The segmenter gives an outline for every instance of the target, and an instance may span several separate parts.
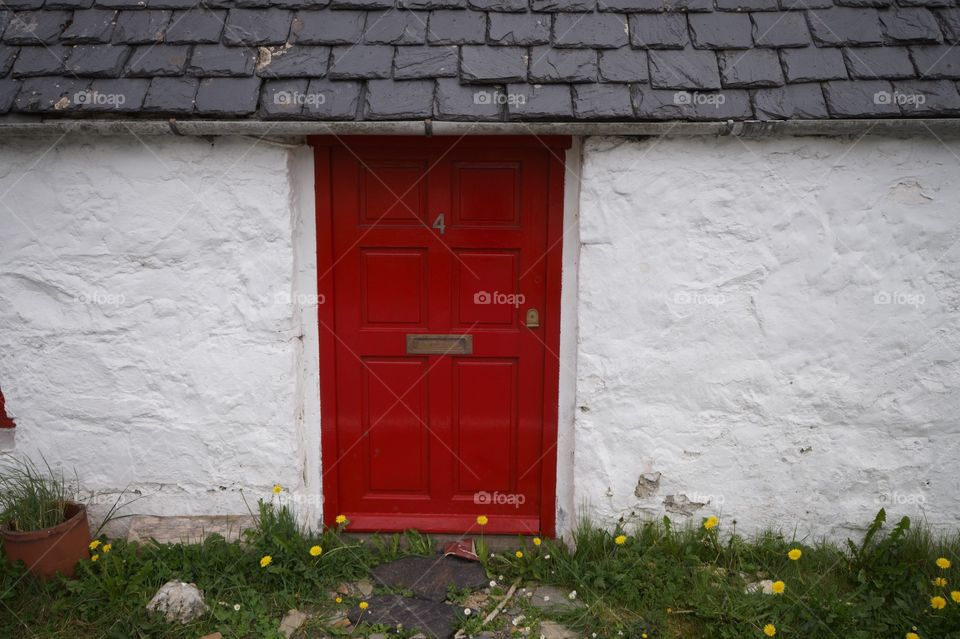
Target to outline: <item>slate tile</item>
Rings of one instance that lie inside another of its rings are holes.
[[[329,46],[296,45],[289,47],[281,47],[271,50],[266,54],[262,51],[257,67],[257,74],[266,78],[321,77],[327,73],[331,50]]]
[[[181,45],[143,45],[135,48],[128,61],[125,75],[132,77],[174,76],[183,74],[189,55],[189,47]]]
[[[7,0],[3,4],[4,8],[17,11],[26,10],[40,10],[45,4],[44,0]]]
[[[960,43],[960,9],[936,10],[936,15],[945,36],[945,41],[951,43]]]
[[[753,26],[752,34],[756,46],[781,48],[794,47],[802,47],[810,45],[812,41],[806,20],[803,14],[795,12],[781,12],[777,13],[754,13],[750,15]]]
[[[333,46],[328,76],[332,79],[353,79],[386,78],[390,76],[392,65],[393,47],[378,45],[363,45],[345,46]]]
[[[791,84],[784,87],[758,89],[753,94],[753,100],[755,115],[759,120],[822,119],[829,116],[820,83]]]
[[[9,24],[13,17],[13,12],[4,8],[0,8],[0,36],[4,32]]]
[[[138,113],[142,106],[150,81],[146,79],[123,79],[111,78],[94,80],[87,91],[78,92],[76,99],[82,112],[131,113]]]
[[[779,0],[716,0],[716,8],[721,11],[776,11],[780,9]]]
[[[61,35],[60,42],[71,43],[105,43],[110,41],[110,37],[114,26],[115,10],[91,9],[74,11],[73,20]]]
[[[542,13],[535,13],[519,14],[490,12],[488,16],[489,24],[489,36],[491,44],[504,45],[530,45],[545,44],[549,42],[550,38],[551,21],[550,14]]]
[[[893,79],[910,78],[916,75],[914,68],[906,48],[894,47],[858,47],[856,48],[845,48],[843,51],[850,77],[855,78],[870,79],[889,78]]]
[[[195,98],[199,85],[199,80],[195,78],[174,78],[159,77],[151,79],[143,107],[145,111],[172,114],[191,114],[194,110]]]
[[[897,8],[890,10],[880,11],[879,14],[883,31],[888,41],[902,43],[939,43],[943,41],[943,35],[933,13],[925,8]]]
[[[689,47],[681,51],[677,50],[664,51],[656,50],[650,52],[650,66],[651,84],[653,88],[680,89],[717,89],[721,88],[717,58],[714,52],[694,49]]]
[[[458,76],[458,50],[456,46],[406,46],[395,48],[393,77],[397,79],[420,79]]]
[[[719,92],[695,92],[690,95],[690,110],[688,115],[689,119],[700,121],[737,120],[753,119],[753,111],[748,90],[726,90]]]
[[[266,0],[270,6],[286,9],[319,9],[327,7],[331,2],[328,0]],[[230,0],[222,0],[225,4]]]
[[[184,10],[196,8],[203,6],[202,0],[147,0],[147,7],[151,9],[161,9]],[[97,0],[97,2],[101,2],[104,0]]]
[[[86,90],[92,80],[61,77],[45,77],[41,78],[29,78],[23,81],[14,103],[13,110],[24,112],[72,112],[80,110],[76,100],[77,94]]]
[[[602,50],[599,54],[599,72],[600,80],[604,82],[645,82],[649,81],[648,62],[648,55],[646,51],[634,49],[627,47],[613,50]]]
[[[335,120],[352,120],[356,118],[359,110],[361,91],[361,83],[350,81],[331,81],[327,79],[312,79],[307,88],[308,95],[324,97],[307,101],[304,106],[303,116],[308,119]]]
[[[463,81],[470,83],[492,83],[501,84],[526,80],[527,76],[528,53],[527,49],[520,47],[496,47],[465,45],[461,48],[461,77]]]
[[[814,39],[818,45],[855,45],[882,44],[883,38],[880,30],[879,15],[875,8],[856,8],[836,7],[828,10],[814,10],[807,13],[809,25]]]
[[[364,103],[364,118],[374,120],[399,120],[428,118],[433,116],[433,96],[434,82],[429,80],[405,80],[379,79],[367,81]]]
[[[960,114],[960,93],[956,84],[948,80],[926,81],[918,81],[914,80],[894,82],[894,98],[899,104],[902,114],[909,116],[943,116]]]
[[[0,79],[0,114],[6,114],[12,108],[15,99],[20,90],[21,84],[20,80],[6,79]]]
[[[464,44],[481,44],[485,42],[486,36],[486,13],[473,11],[440,10],[430,12],[427,33],[427,41],[432,44],[445,44],[449,45]]]
[[[739,88],[751,88],[775,86],[779,86],[785,83],[779,57],[775,51],[767,49],[753,49],[751,50],[741,50],[723,51],[719,53],[718,57],[722,83],[724,87]]]
[[[166,30],[165,40],[168,44],[219,43],[225,24],[227,12],[220,10],[193,9],[185,11],[175,11]]]
[[[632,119],[634,115],[629,84],[597,83],[573,85],[573,111],[576,118],[589,120],[612,119]]]
[[[193,49],[187,69],[188,74],[201,77],[224,77],[252,75],[256,61],[256,54],[254,50],[242,47],[228,47],[218,44],[213,45],[197,45]]]
[[[884,81],[859,81],[833,81],[824,83],[823,88],[828,109],[832,117],[843,118],[864,118],[890,116],[895,117],[900,115],[900,108],[891,98],[893,92],[891,83]]]
[[[615,11],[629,13],[654,13],[671,12],[680,13],[713,12],[713,0],[601,0],[600,11]]]
[[[530,0],[530,7],[532,11],[539,12],[590,12],[595,10],[597,5],[597,0]]]
[[[926,46],[922,45],[910,47],[911,56],[921,79],[960,79],[960,47],[952,47],[945,45],[932,45]]]
[[[526,12],[528,9],[528,0],[469,0],[469,7],[475,9],[493,12]]]
[[[508,101],[507,106],[507,114],[510,119],[534,120],[539,119],[550,119],[554,120],[569,119],[573,118],[571,90],[570,86],[565,84],[546,84],[542,85],[520,84],[507,84],[507,95],[516,98]]]
[[[690,43],[686,18],[683,14],[671,13],[653,15],[641,14],[630,15],[629,19],[631,43],[633,47],[655,49],[682,49]]]
[[[407,9],[425,10],[444,9],[465,9],[468,5],[467,0],[397,0],[397,6]]]
[[[953,0],[898,0],[898,4],[901,6],[923,6],[931,8],[950,7],[954,5]]]
[[[20,11],[14,13],[3,35],[3,41],[9,44],[23,44],[54,43],[68,24],[72,16],[72,11],[44,11]]]
[[[133,9],[145,9],[148,5],[148,0],[94,0],[94,6],[100,8]]]
[[[611,13],[573,14],[569,13],[559,13],[554,16],[553,31],[553,41],[555,46],[560,47],[585,48],[618,48],[629,43],[627,20],[623,15]]]
[[[439,119],[461,121],[492,121],[500,119],[504,106],[509,98],[502,87],[494,85],[488,86],[477,86],[463,85],[456,79],[441,78],[436,81],[436,114]]]
[[[352,9],[365,10],[388,9],[394,7],[394,0],[331,0],[330,7],[334,9]]]
[[[366,43],[373,44],[424,44],[426,40],[426,32],[428,17],[428,13],[424,12],[399,9],[392,9],[385,11],[372,11],[367,13],[363,38]]]
[[[94,3],[94,0],[48,0],[43,3],[43,8],[48,10],[53,9],[88,9],[92,7]]]
[[[781,9],[788,11],[805,11],[815,9],[828,9],[834,6],[833,0],[780,0]]]
[[[335,11],[323,10],[321,11],[301,11],[297,13],[297,19],[295,23],[293,40],[300,44],[354,44],[361,40],[363,30],[367,12],[361,11],[341,10]]]
[[[551,83],[556,82],[596,82],[598,78],[598,71],[597,52],[589,49],[558,49],[546,46],[532,48],[530,52],[530,59],[529,78],[531,82]]]
[[[10,71],[19,52],[19,48],[14,46],[0,45],[0,77],[6,76]]]
[[[112,36],[112,41],[116,43],[137,44],[148,44],[162,41],[164,36],[166,27],[172,16],[172,11],[166,10],[153,10],[131,11],[124,10],[119,12],[116,24]]]
[[[784,49],[780,51],[785,76],[788,82],[805,82],[827,80],[846,79],[847,73],[841,50],[836,48],[826,48],[809,47],[801,49]]]
[[[72,50],[62,45],[55,45],[49,46],[39,45],[37,46],[25,46],[21,48],[12,68],[12,77],[17,78],[45,75],[62,75],[65,70],[65,62]]]
[[[680,120],[687,119],[692,112],[692,106],[680,98],[683,93],[671,90],[653,89],[645,85],[634,85],[633,90],[633,100],[635,112],[638,118],[645,120]]]
[[[693,46],[702,49],[713,49],[724,48],[728,49],[747,48],[753,45],[752,34],[752,25],[749,15],[740,13],[706,13],[690,14],[688,18]]]
[[[851,7],[868,7],[883,8],[891,6],[893,4],[893,0],[834,0],[834,4],[838,6]]]
[[[309,79],[298,79],[272,80],[262,83],[258,115],[266,119],[288,119],[299,118],[308,100],[324,100],[326,96],[308,94]]]
[[[222,116],[244,116],[256,111],[261,80],[257,77],[248,78],[206,78],[200,81],[196,97],[196,112],[201,115]]]
[[[365,622],[391,627],[401,626],[405,629],[422,630],[425,636],[441,638],[453,638],[457,625],[455,609],[448,604],[394,595],[375,595],[370,598],[369,610],[360,610],[358,606],[353,606],[348,613],[348,619],[356,625],[362,618]]]
[[[99,77],[115,77],[119,75],[133,48],[123,45],[95,44],[93,45],[77,45],[71,53],[66,65],[67,72],[78,76]]]
[[[290,32],[293,14],[291,10],[272,9],[268,10],[246,9],[231,9],[228,13],[226,26],[223,32],[223,42],[229,45],[276,45],[285,43]]]

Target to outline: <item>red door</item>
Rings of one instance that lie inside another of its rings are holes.
[[[435,532],[460,532],[475,528],[477,514],[488,515],[487,532],[552,534],[554,527],[560,259],[563,139],[425,139],[343,138],[317,140],[318,237],[321,340],[323,475],[326,521],[345,513],[353,530],[399,530],[411,528]]]

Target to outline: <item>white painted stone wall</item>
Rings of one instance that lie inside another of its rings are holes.
[[[792,533],[842,537],[867,523],[879,508],[920,518],[936,527],[956,529],[960,507],[960,331],[960,143],[928,136],[912,139],[688,139],[656,140],[590,139],[585,146],[580,214],[578,386],[575,453],[576,501],[597,518],[647,517],[690,512],[694,522],[714,513],[743,532],[771,526]]]
[[[245,514],[241,489],[252,507],[277,481],[305,498],[320,487],[306,485],[304,450],[299,317],[294,306],[294,229],[298,204],[294,182],[294,154],[290,149],[245,138],[196,139],[71,137],[4,141],[0,148],[0,382],[16,424],[16,451],[44,455],[53,464],[77,471],[85,489],[109,495],[126,487],[145,496],[131,511],[156,514]]]

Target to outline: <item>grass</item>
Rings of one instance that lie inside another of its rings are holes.
[[[889,525],[882,510],[863,539],[845,546],[804,543],[770,532],[750,539],[724,533],[723,521],[708,529],[699,524],[677,528],[669,520],[625,523],[613,530],[602,530],[582,521],[572,547],[550,540],[518,540],[517,553],[488,553],[485,561],[494,586],[487,607],[461,619],[463,629],[477,633],[482,619],[513,582],[557,585],[586,606],[552,615],[585,637],[716,639],[765,637],[764,627],[774,625],[777,637],[858,639],[903,638],[911,631],[923,639],[960,639],[960,605],[949,594],[960,587],[960,537],[938,538],[904,520]],[[107,553],[102,544],[92,553],[98,560],[82,562],[78,579],[41,584],[8,566],[0,576],[0,630],[0,635],[69,639],[163,637],[192,639],[218,630],[226,637],[276,638],[279,619],[290,608],[328,613],[356,604],[357,599],[332,600],[336,585],[365,577],[372,566],[408,553],[432,553],[432,539],[416,532],[375,538],[366,543],[345,539],[340,526],[317,533],[300,529],[292,512],[277,500],[259,505],[259,525],[241,542],[228,542],[217,536],[195,545],[133,544],[115,540]],[[211,612],[188,626],[170,626],[143,608],[162,583],[173,578],[195,583],[204,591]],[[526,627],[536,637],[545,612],[535,609],[520,592],[497,620],[518,635]],[[783,594],[747,593],[747,584],[764,579],[784,582]],[[312,636],[348,635],[351,628],[325,628],[322,614],[308,624]],[[935,595],[946,599],[942,610],[930,606]],[[468,593],[452,592],[451,600],[461,605]],[[952,560],[949,569],[935,564],[940,556]],[[787,557],[792,548],[802,551],[797,561]],[[314,545],[323,549],[317,557],[309,552]],[[948,580],[945,586],[933,585],[937,578]]]
[[[73,496],[62,474],[56,474],[45,461],[46,473],[28,458],[20,458],[4,455],[3,462],[0,466],[0,520],[12,530],[23,532],[35,531],[60,524],[64,521],[65,509],[65,502]]]

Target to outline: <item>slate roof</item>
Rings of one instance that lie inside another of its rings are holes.
[[[814,119],[880,117],[948,117],[960,114],[960,11],[955,0],[425,0],[6,0],[0,2],[0,114],[223,119],[529,121]]]

